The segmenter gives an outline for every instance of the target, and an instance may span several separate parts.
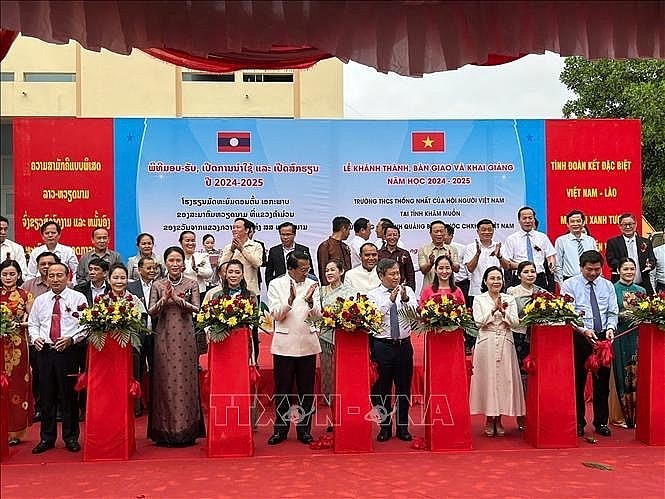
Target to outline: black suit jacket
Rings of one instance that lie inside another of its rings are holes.
[[[650,280],[650,270],[645,271],[647,258],[651,263],[651,269],[655,268],[656,259],[654,254],[652,242],[650,240],[635,234],[638,258],[638,271],[640,272],[642,279],[641,285],[645,288],[648,294],[653,294],[653,290]],[[608,265],[612,272],[612,282],[619,281],[618,264],[621,259],[629,256],[623,235],[613,238],[609,239],[606,244],[606,257]]]
[[[80,292],[85,295],[87,302],[90,307],[93,303],[91,283],[89,280],[77,285],[73,289],[76,291]],[[104,295],[110,291],[110,284],[106,281],[104,288]]]
[[[269,250],[265,273],[266,286],[268,286],[271,280],[286,274],[286,267],[283,247],[281,244],[273,247]],[[307,254],[311,268],[311,273],[314,274],[314,269],[309,248],[296,242],[295,245],[295,250]]]
[[[142,302],[146,310],[148,310],[149,303],[150,297],[144,295],[142,284],[140,279],[127,283],[127,291],[132,294],[138,297]],[[152,317],[152,328],[154,331],[157,320],[157,317]],[[147,324],[147,317],[143,319]],[[154,285],[155,280],[152,284]]]

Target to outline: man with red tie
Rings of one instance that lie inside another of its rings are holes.
[[[78,442],[79,434],[79,417],[74,388],[76,377],[76,349],[71,347],[83,336],[79,331],[78,317],[79,309],[87,307],[87,301],[84,295],[67,287],[69,268],[64,263],[52,263],[48,269],[47,280],[50,290],[36,298],[31,309],[28,322],[30,339],[37,351],[37,359],[40,375],[39,389],[42,413],[40,433],[40,442],[33,448],[32,453],[39,454],[54,447],[57,436],[56,405],[59,396],[63,414],[62,435],[66,448],[71,452],[78,452],[81,448]]]

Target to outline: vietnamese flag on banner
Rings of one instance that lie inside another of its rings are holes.
[[[412,152],[444,152],[445,148],[445,141],[444,132],[412,132],[411,136],[412,140],[412,144],[411,146]]]
[[[251,152],[251,132],[218,132],[218,152],[223,153],[228,152],[247,153]]]

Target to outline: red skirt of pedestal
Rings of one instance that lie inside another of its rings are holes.
[[[471,431],[471,419],[469,405],[469,385],[464,346],[463,330],[457,330],[452,332],[428,333],[426,337],[425,360],[425,438],[430,451],[467,450],[472,448]]]
[[[5,373],[0,373],[3,378],[0,382],[0,462],[4,462],[9,456],[8,436],[9,430],[8,414],[9,412],[9,398],[8,381],[5,377]]]
[[[636,406],[636,429],[635,433],[636,439],[650,445],[665,445],[665,331],[659,330],[656,324],[642,324],[639,329],[638,350],[638,361]]]
[[[252,399],[250,389],[249,356],[249,328],[237,328],[225,341],[209,344],[208,358],[210,387],[210,398],[208,420],[207,453],[208,457],[229,457],[252,456],[254,451],[251,411]]]
[[[369,417],[371,409],[370,392],[369,349],[368,335],[362,332],[350,332],[338,329],[335,333],[335,352],[334,419],[334,453],[360,453],[373,451],[372,429],[373,423]]]
[[[532,328],[530,356],[533,360],[534,366],[529,372],[526,399],[526,425],[525,440],[536,448],[569,448],[578,446],[575,398],[574,362],[572,329],[570,325],[537,325]]]
[[[108,337],[104,347],[100,352],[91,345],[88,346],[87,373],[87,392],[86,421],[84,427],[83,461],[128,460],[135,450],[134,409],[134,402],[129,390],[133,377],[132,345],[122,347],[114,340]]]

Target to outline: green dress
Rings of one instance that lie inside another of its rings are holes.
[[[617,392],[626,424],[629,428],[633,428],[635,423],[637,358],[637,347],[638,331],[636,329],[614,340],[613,345],[614,356],[613,361],[613,368]],[[617,336],[629,329],[629,324],[621,315],[624,310],[624,293],[646,292],[644,288],[634,283],[627,285],[619,281],[614,284],[620,313],[618,325]]]

